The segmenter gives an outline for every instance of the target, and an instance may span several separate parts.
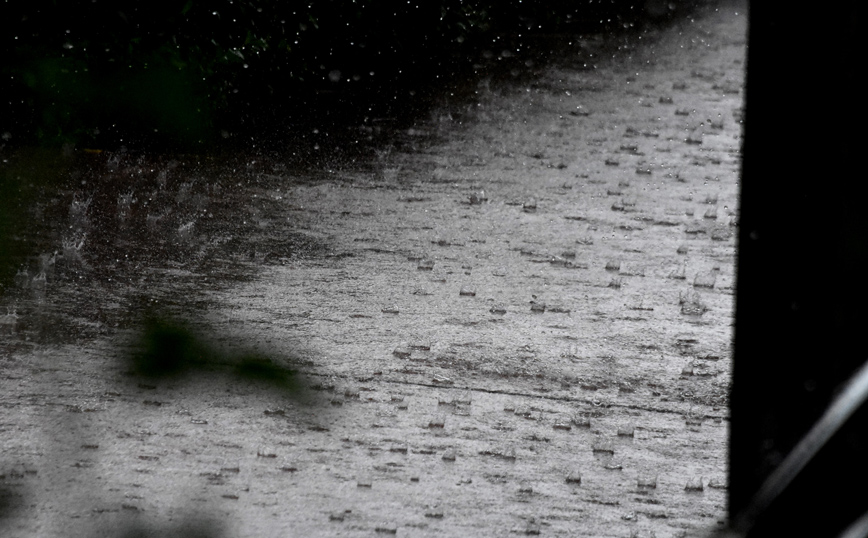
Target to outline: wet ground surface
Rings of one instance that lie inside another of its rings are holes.
[[[178,165],[159,186],[138,218],[124,191],[94,202],[71,195],[69,221],[112,214],[116,222],[139,222],[172,263],[125,267],[122,259],[95,282],[119,276],[110,302],[70,276],[88,269],[86,256],[76,260],[74,236],[65,236],[67,252],[46,284],[27,274],[27,296],[3,320],[0,485],[7,505],[4,535],[117,536],[122,528],[174,533],[191,524],[207,535],[246,536],[501,536],[507,534],[579,536],[702,536],[721,526],[726,512],[726,453],[746,14],[735,7],[707,12],[639,42],[632,41],[592,68],[565,61],[525,86],[480,83],[475,102],[441,110],[399,135],[372,160],[301,173],[272,158],[199,177]],[[147,381],[130,376],[126,361],[135,332],[125,312],[139,300],[188,319],[195,332],[227,355],[247,349],[300,372],[300,393],[233,378],[216,366],[186,379]],[[81,341],[52,344],[35,338],[42,325],[62,324],[52,305],[62,297],[99,312],[67,329]],[[219,212],[217,206],[230,195],[250,197],[245,209]],[[201,214],[232,215],[231,226]],[[114,242],[111,247],[131,254],[136,246]]]

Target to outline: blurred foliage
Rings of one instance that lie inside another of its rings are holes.
[[[274,363],[271,359],[254,355],[241,357],[235,368],[236,374],[241,378],[259,382],[264,382],[275,387],[288,388],[298,388],[294,380],[295,371],[280,366]]]
[[[178,322],[150,315],[145,321],[141,337],[139,349],[132,355],[133,365],[133,371],[142,376],[155,378],[173,376],[182,374],[194,367],[203,365],[206,361],[207,351],[188,328]]]
[[[151,313],[143,320],[141,333],[135,351],[131,356],[131,372],[140,377],[154,379],[181,377],[207,371],[225,371],[229,380],[238,379],[252,381],[273,389],[283,390],[289,393],[297,393],[303,389],[296,378],[296,371],[276,363],[270,358],[257,353],[245,353],[238,355],[231,355],[213,348],[184,323],[172,317]]]
[[[117,534],[121,538],[219,538],[227,534],[223,531],[223,526],[213,519],[193,518],[188,517],[179,522],[164,524],[154,524],[148,525],[141,521],[132,522],[126,525],[122,525]]]
[[[192,145],[211,142],[219,125],[253,125],[270,114],[269,104],[280,104],[290,109],[305,110],[307,96],[318,91],[388,88],[401,81],[436,76],[439,67],[449,69],[443,59],[461,48],[497,45],[501,36],[562,31],[582,22],[613,24],[637,14],[632,3],[610,0],[582,2],[527,0],[444,0],[414,3],[396,0],[325,0],[305,4],[275,0],[170,0],[166,2],[133,2],[117,0],[11,0],[0,6],[0,36],[4,58],[0,91],[8,95],[0,131],[12,132],[47,144],[163,141]]]

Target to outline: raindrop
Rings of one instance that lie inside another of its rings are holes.
[[[640,475],[637,479],[637,486],[640,491],[646,491],[650,489],[657,489],[657,482],[658,478],[656,474],[647,473]]]
[[[626,425],[628,426],[623,426],[619,427],[617,432],[617,436],[622,437],[634,437],[635,431],[635,427],[631,425]]]
[[[498,305],[491,306],[490,313],[497,315],[504,315],[507,311],[504,305]]]
[[[684,490],[690,492],[701,492],[704,490],[703,483],[703,479],[700,475],[699,477],[692,477],[686,484]]]
[[[471,296],[471,297],[476,295],[476,291],[471,288],[464,286],[460,288],[459,295],[462,296]]]
[[[393,351],[393,355],[400,358],[407,358],[411,356],[412,351],[407,343],[400,343]]]
[[[614,443],[611,439],[599,438],[592,443],[592,451],[595,453],[604,453],[613,454],[615,451]]]

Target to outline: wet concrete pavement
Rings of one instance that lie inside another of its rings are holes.
[[[246,382],[227,383],[215,373],[188,384],[173,382],[118,387],[120,338],[26,354],[3,380],[4,487],[30,502],[9,520],[10,537],[49,534],[115,536],[119,524],[173,530],[182,521],[205,521],[228,536],[500,536],[508,534],[575,536],[702,536],[721,526],[726,510],[726,458],[746,12],[723,7],[635,41],[588,69],[565,61],[525,87],[479,84],[476,103],[444,108],[402,134],[401,149],[382,151],[374,166],[344,167],[311,177],[276,169],[263,177],[246,216],[273,245],[288,229],[329,246],[331,255],[298,259],[267,250],[251,254],[258,273],[252,281],[212,292],[199,324],[225,349],[252,348],[301,370],[310,390],[302,401]]]

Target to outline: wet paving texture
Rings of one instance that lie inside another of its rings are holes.
[[[726,510],[726,457],[746,15],[722,8],[632,43],[592,67],[563,63],[522,87],[480,83],[474,104],[442,108],[383,148],[373,162],[305,175],[278,166],[246,172],[249,204],[239,217],[241,233],[218,229],[196,248],[198,264],[142,268],[140,283],[157,301],[178,302],[179,289],[205,289],[194,324],[218,349],[250,349],[301,372],[303,395],[266,389],[253,380],[231,380],[216,368],[187,379],[132,382],[118,356],[127,353],[125,331],[79,344],[13,347],[0,364],[0,425],[3,442],[0,477],[6,512],[4,536],[119,536],[119,529],[173,533],[190,525],[208,536],[502,536],[507,534],[574,536],[702,536],[721,526]],[[213,268],[248,267],[244,281],[215,286]],[[11,316],[5,317],[4,338],[16,338]]]

